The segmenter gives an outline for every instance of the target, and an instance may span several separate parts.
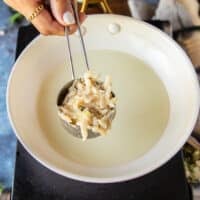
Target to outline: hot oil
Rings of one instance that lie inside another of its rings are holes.
[[[117,113],[112,125],[112,129],[109,131],[108,135],[89,140],[84,142],[68,134],[59,121],[57,114],[56,101],[57,95],[60,89],[70,78],[69,71],[66,70],[66,65],[62,64],[53,68],[50,71],[48,76],[42,85],[40,94],[38,98],[38,110],[39,122],[44,133],[49,142],[54,148],[58,152],[68,159],[79,163],[96,167],[105,167],[123,164],[138,158],[148,151],[158,142],[166,127],[169,115],[169,101],[167,92],[162,82],[156,74],[150,67],[140,60],[128,54],[115,51],[105,50],[100,51],[94,51],[88,52],[91,68],[103,77],[108,74],[111,75],[113,83],[113,90],[117,97]],[[76,66],[83,66],[83,62],[80,57],[80,55],[76,55],[75,60]],[[79,67],[78,75],[82,73],[84,68]]]

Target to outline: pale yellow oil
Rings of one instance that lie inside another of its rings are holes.
[[[100,51],[92,51],[88,52],[89,56],[90,65],[92,69],[103,77],[108,74],[112,77],[113,85],[113,90],[117,97],[117,113],[112,125],[112,127],[107,136],[99,137],[95,139],[90,139],[85,142],[70,135],[66,131],[62,126],[57,115],[56,100],[59,90],[66,82],[70,80],[70,72],[65,64],[52,68],[49,73],[42,86],[38,101],[38,110],[39,122],[44,133],[50,144],[63,156],[78,163],[95,167],[107,167],[125,163],[138,158],[148,151],[158,142],[166,127],[169,115],[169,100],[167,92],[162,82],[156,74],[150,67],[140,60],[128,54],[115,51],[105,50]],[[84,73],[84,64],[79,55],[76,55],[75,60],[76,68],[79,67],[78,74]]]

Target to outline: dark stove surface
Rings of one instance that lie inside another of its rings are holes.
[[[189,200],[191,199],[188,185],[185,178],[184,170],[181,153],[180,152],[163,166],[149,174],[134,180],[119,183],[107,184],[94,184],[81,182],[69,179],[59,175],[47,169],[30,156],[20,143],[18,143],[16,157],[15,174],[12,195],[12,200]],[[17,51],[16,56],[17,58],[26,45],[39,33],[31,26],[25,27],[19,29]]]

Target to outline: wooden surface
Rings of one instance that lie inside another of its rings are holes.
[[[109,5],[112,10],[114,14],[118,14],[130,16],[130,12],[127,2],[127,0],[108,0]],[[96,5],[90,5],[86,13],[89,14],[99,13],[103,13],[101,8]]]

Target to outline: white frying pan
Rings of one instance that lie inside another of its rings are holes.
[[[199,85],[192,64],[181,48],[164,33],[149,25],[124,16],[112,15],[93,15],[88,17],[84,25],[86,31],[84,37],[89,56],[89,62],[94,71],[102,75],[111,74],[113,81],[113,90],[118,98],[117,109],[117,114],[111,130],[107,136],[89,140],[84,142],[69,135],[61,125],[56,113],[56,98],[60,89],[71,77],[67,59],[65,38],[53,36],[49,37],[39,36],[29,44],[17,60],[10,75],[7,92],[7,105],[10,121],[17,137],[31,155],[42,164],[55,172],[64,176],[83,181],[101,183],[122,181],[135,178],[150,172],[163,164],[176,154],[186,141],[194,126],[199,110]],[[71,39],[77,68],[77,72],[79,76],[84,72],[83,61],[79,54],[80,45],[78,35],[73,35]]]

